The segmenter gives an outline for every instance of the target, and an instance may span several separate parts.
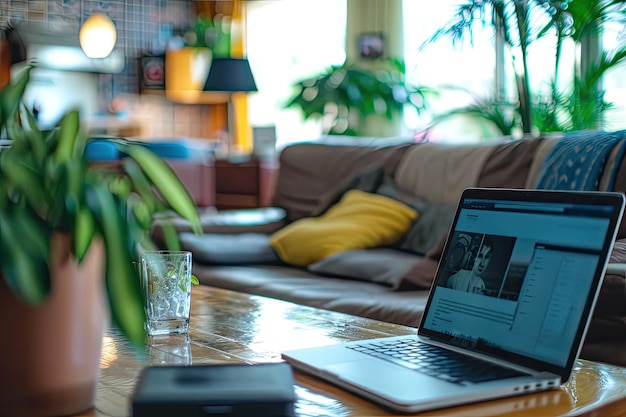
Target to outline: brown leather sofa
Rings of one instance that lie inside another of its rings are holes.
[[[302,304],[410,326],[418,326],[454,205],[463,189],[470,186],[520,188],[534,188],[550,167],[552,151],[563,138],[554,136],[510,141],[505,139],[494,142],[474,144],[396,143],[392,145],[383,141],[356,140],[351,144],[334,144],[328,141],[290,145],[283,149],[279,157],[280,166],[273,201],[274,209],[227,215],[209,211],[203,217],[204,236],[192,235],[184,222],[178,221],[182,245],[194,252],[194,273],[203,284],[282,299]],[[386,181],[393,183],[394,194],[417,199],[423,213],[404,237],[391,246],[341,252],[306,267],[297,267],[283,263],[269,245],[269,236],[286,225],[303,218],[318,216],[338,201],[346,190],[355,188],[370,192],[378,192]],[[626,301],[624,269],[615,264],[605,280],[583,351],[584,358],[626,365]],[[626,191],[626,164],[623,160],[623,143],[626,139],[621,139],[599,161],[597,190]],[[621,227],[611,263],[626,263],[626,228]],[[591,146],[583,151],[590,159],[600,147]]]

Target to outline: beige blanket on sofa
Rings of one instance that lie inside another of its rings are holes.
[[[494,150],[495,146],[455,145],[426,143],[415,147],[406,152],[396,170],[394,179],[398,187],[430,202],[456,205],[463,190],[468,187],[476,186],[485,163]]]

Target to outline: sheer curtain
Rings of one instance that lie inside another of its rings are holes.
[[[606,101],[614,103],[614,107],[605,113],[604,121],[605,125],[603,127],[607,130],[617,130],[626,129],[626,76],[626,64],[622,64],[611,69],[607,73],[603,81],[603,87],[606,89],[605,96]],[[602,37],[602,42],[607,50],[612,50],[615,48],[622,47],[626,41],[626,27],[616,22],[608,22],[605,26],[605,30]]]
[[[247,25],[247,54],[259,91],[249,96],[249,121],[252,127],[272,125],[276,127],[277,147],[293,142],[318,138],[321,134],[320,124],[314,121],[304,121],[299,111],[295,109],[285,110],[284,106],[291,96],[293,83],[305,77],[315,75],[331,65],[340,65],[345,61],[346,0],[261,0],[246,3]]]
[[[493,91],[495,84],[495,51],[493,41],[493,32],[490,26],[473,28],[474,38],[473,45],[468,41],[454,45],[446,38],[442,38],[421,48],[425,42],[429,39],[454,16],[459,0],[403,0],[405,60],[407,68],[407,82],[420,86],[425,86],[437,89],[439,94],[428,99],[431,109],[430,114],[405,113],[405,124],[417,134],[430,124],[432,115],[441,113],[471,104],[474,96],[485,96]],[[432,130],[429,138],[434,141],[447,142],[475,142],[491,135],[482,125],[470,119],[459,117]]]
[[[292,86],[295,81],[318,73],[331,65],[340,65],[345,61],[347,8],[347,0],[259,0],[245,2],[247,9],[247,52],[260,92],[249,95],[249,120],[252,126],[276,126],[278,147],[291,142],[313,139],[322,135],[318,121],[304,121],[298,109],[286,110],[284,106],[292,94]],[[478,97],[494,96],[496,89],[496,70],[500,73],[504,91],[510,94],[515,90],[509,56],[505,55],[498,69],[493,29],[491,25],[473,27],[473,43],[467,41],[454,45],[446,38],[420,48],[434,33],[453,17],[460,0],[402,0],[404,56],[407,69],[407,83],[436,89],[439,94],[428,97],[430,111],[420,114],[407,108],[405,112],[402,135],[421,137],[420,133],[428,126],[434,115],[471,104]],[[433,129],[430,135],[430,140],[445,142],[473,142],[492,139],[497,133],[486,124],[470,118],[460,116]],[[553,75],[554,53],[553,39],[549,37],[533,42],[528,52],[531,88],[536,92],[544,91]],[[605,114],[605,129],[626,129],[626,83],[623,76],[625,65],[610,70],[604,80],[607,101],[614,102],[615,107]],[[608,50],[626,41],[624,26],[608,23],[602,41]],[[558,76],[559,83],[571,84],[571,68],[562,65],[563,73]],[[563,62],[571,62],[571,57],[577,52],[572,44],[565,44]]]
[[[318,121],[304,121],[299,111],[294,109],[286,110],[284,106],[292,94],[292,83],[305,77],[316,74],[331,65],[340,65],[345,61],[347,0],[260,0],[246,2],[247,54],[260,92],[249,95],[249,121],[252,126],[276,126],[277,147],[296,141],[314,139],[322,135]],[[422,49],[419,47],[452,17],[459,0],[403,0],[404,56],[407,67],[407,81],[413,84],[441,89],[445,86],[463,86],[467,91],[450,89],[429,100],[433,112],[439,113],[471,103],[474,95],[483,96],[492,92],[495,84],[495,56],[492,31],[489,26],[475,28],[473,45],[466,43],[454,46],[444,39]],[[449,142],[474,142],[494,135],[484,125],[471,120],[460,118],[433,130],[431,139]],[[408,111],[404,115],[403,137],[417,135],[431,122],[431,116]]]

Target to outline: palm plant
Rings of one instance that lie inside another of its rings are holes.
[[[443,37],[451,38],[453,43],[472,35],[472,28],[476,22],[493,25],[495,33],[502,38],[511,58],[514,71],[516,94],[513,110],[518,114],[519,122],[524,133],[531,133],[535,129],[542,131],[565,131],[598,128],[604,111],[612,106],[605,101],[601,83],[602,77],[610,69],[622,63],[626,57],[626,47],[622,46],[612,51],[602,51],[588,61],[583,54],[577,56],[569,69],[573,80],[570,85],[563,87],[557,82],[563,66],[563,48],[566,41],[574,41],[578,51],[583,43],[588,45],[601,33],[604,24],[611,21],[626,22],[626,0],[570,0],[564,1],[542,0],[471,0],[459,6],[454,18],[436,32],[425,44],[431,43]],[[547,80],[548,92],[533,92],[528,81],[531,76],[527,58],[529,49],[534,41],[549,36],[554,39],[554,65],[551,79]],[[454,110],[455,113],[476,113],[476,106],[472,105],[467,108]],[[501,108],[506,99],[496,96],[493,104]],[[445,118],[436,118],[436,122]]]
[[[516,112],[514,103],[492,96],[484,98],[478,97],[474,97],[473,102],[465,107],[448,111],[444,113],[435,115],[432,119],[431,125],[435,125],[458,116],[466,116],[484,121],[493,126],[503,135],[507,136],[511,136],[519,123],[519,113]],[[447,89],[458,91],[462,91],[471,95],[465,88],[453,86],[446,86]]]

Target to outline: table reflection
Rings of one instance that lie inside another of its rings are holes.
[[[140,372],[147,365],[185,365],[276,362],[280,360],[280,351],[345,341],[414,333],[415,329],[360,318],[324,310],[314,309],[282,301],[199,286],[193,289],[191,327],[188,336],[151,340],[144,352],[139,352],[124,339],[119,331],[111,330],[104,336],[96,409],[83,415],[88,416],[129,416],[131,395]],[[581,360],[577,362],[570,380],[556,390],[522,395],[464,406],[432,411],[422,414],[432,416],[548,416],[571,415],[616,416],[626,414],[626,368]],[[295,406],[298,416],[389,416],[390,412],[366,400],[306,374],[295,372],[297,402]],[[614,405],[604,406],[614,401],[619,401]]]

